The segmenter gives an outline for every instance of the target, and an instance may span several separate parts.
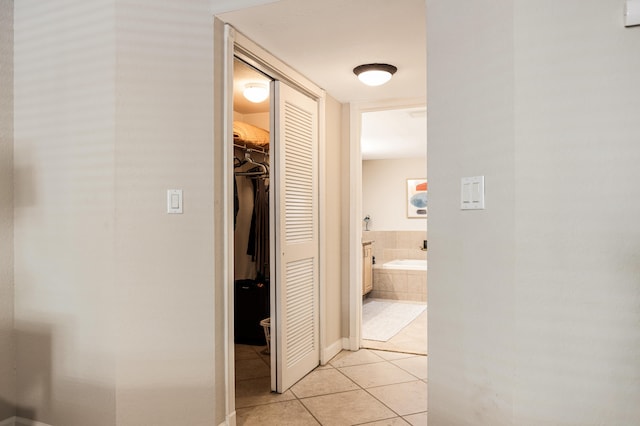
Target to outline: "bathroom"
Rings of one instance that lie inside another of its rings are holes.
[[[362,240],[365,258],[363,276],[370,276],[371,284],[363,291],[362,346],[368,348],[426,354],[427,346],[427,211],[426,148],[426,111],[424,107],[362,113],[362,202],[363,224]],[[368,272],[367,252],[371,255],[371,268]]]

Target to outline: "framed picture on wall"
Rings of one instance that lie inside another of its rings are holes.
[[[420,179],[407,179],[407,218],[427,218],[427,193],[428,187],[426,178]]]

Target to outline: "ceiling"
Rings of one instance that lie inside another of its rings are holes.
[[[426,108],[413,108],[368,112],[362,114],[361,148],[363,160],[411,158],[421,158],[427,156],[426,137]]]
[[[219,15],[220,19],[228,23],[325,90],[331,96],[341,102],[372,102],[405,99],[426,98],[426,9],[424,0],[282,0]],[[416,126],[416,119],[407,114],[376,112],[377,133],[363,128],[363,158],[379,158],[385,152],[392,152],[403,157],[426,156],[426,117],[423,126]],[[375,62],[391,63],[399,68],[390,82],[382,86],[370,87],[360,83],[352,71],[355,66]],[[413,128],[414,132],[403,136],[411,140],[389,137],[388,146],[381,150],[382,127],[387,128],[390,136],[398,136],[397,129]],[[368,134],[377,135],[376,141],[369,143]]]

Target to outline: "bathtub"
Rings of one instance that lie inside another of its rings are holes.
[[[403,259],[398,259],[379,265],[383,269],[398,270],[427,271],[427,260]]]
[[[375,264],[373,270],[373,288],[369,296],[373,298],[427,302],[427,260],[398,259],[382,264]]]

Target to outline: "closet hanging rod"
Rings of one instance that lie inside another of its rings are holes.
[[[239,172],[234,172],[234,175],[237,176],[257,177],[263,177],[268,176],[268,173],[266,172],[261,171],[247,172],[243,172],[237,171]]]
[[[263,163],[258,162],[252,159],[250,151],[245,151],[245,159],[238,164],[238,166],[248,163],[256,166],[261,169],[259,172],[256,169],[256,167],[250,170],[246,170],[241,172],[234,172],[237,174],[235,175],[254,176],[258,174],[254,172],[256,172],[262,175],[268,175],[269,171],[267,165]],[[234,165],[234,168],[238,167]]]
[[[268,151],[262,148],[250,148],[246,145],[238,144],[239,143],[235,143],[233,144],[234,148],[238,148],[250,153],[255,152],[263,154],[268,155]]]

